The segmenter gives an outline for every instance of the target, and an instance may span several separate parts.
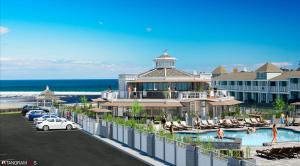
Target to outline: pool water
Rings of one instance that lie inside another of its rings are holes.
[[[224,131],[224,136],[233,137],[242,139],[242,145],[245,146],[262,146],[262,144],[267,142],[271,142],[273,137],[272,133],[272,129],[257,129],[255,133],[251,132],[250,134],[247,134],[246,131]],[[296,132],[291,130],[283,129],[278,129],[277,140],[279,142],[300,142],[300,132]],[[199,138],[202,140],[208,140],[215,141],[219,139],[215,139],[216,135],[216,132],[206,132],[208,133],[203,133],[185,134],[190,136]],[[183,134],[179,134],[180,136]],[[223,141],[227,141],[229,140],[225,140]]]

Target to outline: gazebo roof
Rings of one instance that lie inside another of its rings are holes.
[[[100,108],[93,108],[91,109],[90,110],[90,111],[98,113],[108,113],[113,111],[111,110]]]
[[[46,89],[43,91],[42,91],[40,95],[42,95],[53,96],[54,94],[54,92],[49,89],[49,86],[46,86]]]

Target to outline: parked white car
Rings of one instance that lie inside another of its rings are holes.
[[[50,118],[46,119],[47,120],[37,122],[36,127],[38,130],[42,130],[46,131],[52,129],[65,129],[69,130],[77,128],[77,127],[76,123],[69,121],[65,119],[57,118]]]
[[[35,125],[36,123],[37,125],[37,122],[43,121],[49,118],[60,118],[55,114],[51,114],[53,113],[49,114],[46,114],[41,117],[37,118],[34,118],[33,120]],[[65,118],[61,118],[63,120],[67,120]]]

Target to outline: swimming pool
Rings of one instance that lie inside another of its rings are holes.
[[[241,138],[242,140],[242,145],[245,146],[262,146],[262,144],[267,142],[271,142],[273,137],[272,134],[272,129],[257,129],[255,133],[253,133],[247,134],[246,131],[231,131],[225,130],[224,132],[224,136],[237,138]],[[282,129],[278,129],[278,134],[277,138],[278,142],[300,142],[300,132],[292,131],[294,130]],[[202,140],[208,140],[215,141],[219,139],[215,139],[216,135],[215,131],[212,132],[202,133],[188,133],[190,134],[184,133],[178,133],[178,136],[191,136],[195,138],[196,137],[200,138]],[[229,140],[223,140],[226,142]]]

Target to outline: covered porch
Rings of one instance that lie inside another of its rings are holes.
[[[216,117],[220,119],[220,118],[224,118],[224,117],[227,113],[229,116],[231,112],[232,113],[239,111],[237,107],[237,106],[243,102],[236,100],[226,100],[224,101],[212,101],[208,102],[208,106],[209,116],[211,119]]]

